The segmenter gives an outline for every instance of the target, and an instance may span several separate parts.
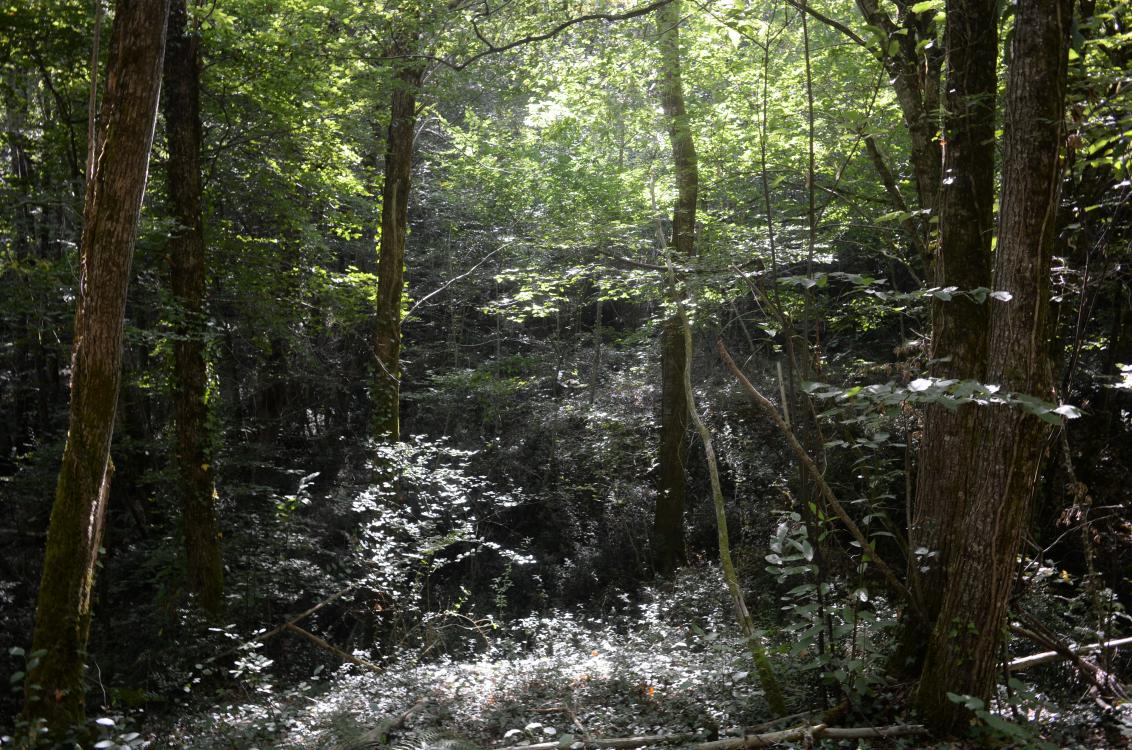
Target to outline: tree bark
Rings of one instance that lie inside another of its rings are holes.
[[[946,114],[944,118],[943,172],[938,197],[939,243],[930,272],[931,285],[966,290],[990,286],[990,254],[993,232],[997,39],[995,0],[948,0],[946,33]],[[921,576],[920,596],[926,622],[909,618],[907,640],[921,644],[935,620],[948,569],[948,554],[954,549],[948,539],[968,500],[971,458],[969,437],[976,414],[975,405],[952,410],[939,406],[926,407],[919,453],[917,497],[910,525],[911,549],[926,548],[937,553]],[[981,379],[986,362],[988,306],[958,293],[950,301],[932,301],[931,375],[940,378]],[[912,555],[910,565],[922,564]]]
[[[33,650],[45,652],[37,666],[28,672],[25,714],[31,719],[43,719],[51,730],[59,730],[84,720],[83,676],[91,613],[91,591],[101,541],[111,472],[109,454],[119,388],[124,310],[137,224],[145,187],[160,87],[168,0],[118,0],[113,29],[99,155],[85,200],[80,283],[74,326],[69,429],[53,505],[33,636]]]
[[[659,460],[660,474],[653,528],[654,562],[659,575],[669,576],[686,561],[684,530],[686,436],[688,428],[688,404],[685,393],[683,368],[686,344],[678,314],[673,314],[664,323],[661,342],[662,374],[661,438]],[[681,258],[695,256],[695,228],[698,187],[698,165],[694,142],[684,102],[679,45],[679,25],[681,21],[681,2],[674,0],[657,11],[657,18],[661,66],[659,83],[663,110],[667,119],[675,168],[677,196],[674,208],[671,248]]]
[[[1055,231],[1061,172],[1059,153],[1062,140],[1071,0],[1028,0],[1020,3],[1016,17],[1006,102],[1002,188],[994,278],[995,287],[1012,293],[1010,301],[994,301],[986,379],[1008,391],[1051,399],[1046,317],[1049,303],[1049,274]],[[929,644],[917,701],[926,719],[938,731],[959,731],[968,721],[967,711],[947,698],[949,692],[989,699],[997,671],[996,666],[1021,535],[1029,512],[1049,426],[1034,415],[1016,407],[982,406],[973,431],[966,437],[971,459],[970,498],[962,505],[939,615]]]
[[[378,291],[375,347],[376,367],[373,397],[375,437],[380,441],[395,442],[400,440],[399,395],[400,391],[401,305],[409,197],[417,97],[424,72],[417,61],[399,62],[393,80],[390,122],[386,148],[378,263]],[[394,42],[389,56],[400,61],[416,52],[417,33],[401,30]]]
[[[167,168],[170,212],[178,225],[169,239],[172,293],[180,309],[174,331],[174,415],[177,445],[176,458],[179,473],[189,590],[195,594],[203,610],[217,615],[222,609],[224,576],[208,428],[207,377],[204,340],[205,250],[202,215],[202,196],[200,162],[201,126],[199,110],[200,36],[188,27],[187,0],[173,0],[170,12],[164,74],[164,115],[169,153]]]

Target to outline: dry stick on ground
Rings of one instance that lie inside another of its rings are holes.
[[[922,725],[897,725],[884,727],[830,728],[822,724],[769,733],[755,734],[688,745],[689,750],[741,750],[745,748],[769,747],[784,742],[802,740],[808,737],[815,739],[863,739],[922,735],[927,732]],[[636,737],[595,739],[581,744],[586,748],[621,750],[629,750],[655,744],[687,744],[702,735],[684,733],[679,734],[642,736]],[[520,746],[510,746],[500,750],[557,750],[564,745],[556,741]]]
[[[691,370],[693,345],[690,325],[680,298],[676,294],[678,316],[684,339],[683,381],[689,417],[700,437],[703,444],[709,475],[717,526],[719,552],[725,580],[743,633],[754,661],[767,703],[775,715],[781,716],[787,713],[784,699],[764,648],[757,635],[731,558],[724,496],[722,492],[718,466],[710,432],[698,413],[691,381]]]
[[[756,403],[778,428],[793,451],[816,483],[829,508],[835,513],[883,576],[893,591],[899,594],[914,607],[916,605],[909,590],[888,565],[876,554],[875,548],[845,510],[822,475],[820,470],[798,440],[791,429],[783,420],[776,407],[757,390],[743,374],[730,355],[721,338],[717,344],[719,352],[725,364],[751,398]]]

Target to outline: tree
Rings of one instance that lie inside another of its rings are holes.
[[[986,303],[973,299],[967,291],[990,286],[990,255],[993,226],[995,159],[995,110],[997,51],[997,16],[994,0],[952,0],[948,3],[945,33],[946,63],[946,95],[942,142],[943,170],[938,187],[938,243],[929,268],[931,286],[959,290],[948,300],[932,299],[931,374],[940,379],[980,379],[986,360],[988,315]],[[934,622],[949,567],[949,554],[955,550],[948,537],[961,515],[958,510],[967,494],[971,458],[966,452],[976,409],[972,404],[954,411],[938,405],[926,408],[919,454],[916,505],[910,524],[911,545],[939,552],[930,568],[924,573],[918,590],[927,623],[910,622],[912,640],[919,643]]]
[[[1071,27],[1071,0],[1031,0],[1019,3],[1013,35],[1005,111],[1002,191],[994,274],[995,288],[1009,292],[1011,299],[996,301],[991,318],[985,379],[1007,391],[1049,400],[1052,388],[1047,337],[1050,264],[1057,227],[1069,32]],[[962,706],[948,698],[948,692],[988,699],[994,683],[1006,611],[1015,575],[1015,560],[1030,508],[1049,426],[1030,411],[1000,405],[981,408],[970,432],[962,435],[971,478],[964,495],[951,499],[956,508],[949,571],[920,682],[918,700],[926,718],[939,730],[958,731],[968,718]]]
[[[416,118],[416,103],[424,73],[421,61],[412,59],[417,52],[419,32],[413,28],[395,29],[389,54],[395,67],[392,87],[381,213],[378,258],[378,283],[375,348],[376,368],[373,396],[374,414],[374,434],[380,440],[394,442],[400,441],[401,309],[414,133]]]
[[[179,307],[174,332],[173,404],[177,447],[176,458],[180,487],[189,590],[198,596],[203,609],[216,614],[223,605],[223,569],[208,426],[207,381],[204,336],[205,255],[200,164],[201,136],[200,105],[200,35],[188,26],[187,0],[174,0],[170,12],[164,74],[164,115],[169,153],[167,164],[169,207],[176,224],[168,243],[173,297]]]
[[[85,650],[90,627],[92,586],[101,542],[112,470],[109,454],[119,388],[124,312],[138,218],[146,183],[159,92],[169,3],[158,0],[119,0],[114,21],[97,160],[85,199],[80,284],[74,326],[69,430],[56,490],[37,605],[32,648],[45,653],[27,677],[29,689],[25,712],[31,718],[42,718],[54,730],[83,720]]]
[[[689,407],[684,383],[685,339],[679,315],[673,313],[664,322],[661,341],[662,363],[661,437],[659,459],[660,479],[653,525],[654,554],[657,571],[666,577],[686,561],[684,533],[685,479],[684,474]],[[695,225],[699,182],[696,150],[684,101],[680,55],[681,3],[675,0],[656,11],[661,62],[659,87],[664,114],[667,119],[674,164],[677,195],[673,213],[671,248],[681,259],[695,256]]]

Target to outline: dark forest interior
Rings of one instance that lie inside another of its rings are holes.
[[[1132,743],[1132,297],[1132,7],[1120,0],[0,0],[0,678],[0,747],[477,750],[619,748],[1118,748]]]

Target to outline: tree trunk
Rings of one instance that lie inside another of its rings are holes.
[[[939,85],[942,57],[937,51],[939,45],[926,43],[934,41],[934,34],[926,14],[905,13],[902,26],[898,26],[878,4],[877,0],[855,0],[861,15],[869,25],[883,31],[886,35],[889,48],[881,52],[881,60],[888,73],[909,134],[910,142],[909,158],[913,169],[920,209],[925,212],[922,227],[922,240],[925,245],[930,234],[928,218],[935,216],[940,180],[940,155],[936,114],[939,104]]]
[[[684,530],[686,433],[688,428],[688,407],[683,380],[686,342],[678,315],[673,314],[664,324],[662,335],[662,404],[661,409],[660,480],[654,518],[653,540],[656,571],[667,577],[686,561]],[[656,12],[661,56],[660,85],[663,111],[667,119],[675,167],[677,196],[674,210],[671,249],[682,258],[695,255],[695,227],[698,187],[698,171],[696,151],[683,96],[679,43],[679,25],[681,21],[681,2],[674,0]]]
[[[26,716],[46,720],[48,728],[59,730],[84,719],[83,676],[91,613],[91,592],[103,529],[111,471],[109,453],[119,388],[124,311],[133,249],[146,180],[160,86],[168,0],[118,0],[114,23],[105,97],[101,149],[85,200],[80,283],[74,327],[69,429],[53,505],[33,636],[33,649],[46,652],[37,666],[29,671]]]
[[[374,405],[374,434],[379,441],[396,442],[400,440],[399,394],[400,390],[401,306],[407,222],[417,97],[424,72],[418,62],[400,60],[416,52],[417,33],[401,31],[395,40],[390,53],[398,65],[393,80],[390,122],[386,149],[378,264],[379,277],[375,350],[376,366],[373,401]]]
[[[993,226],[995,149],[994,144],[997,46],[996,0],[950,0],[947,5],[946,46],[946,114],[944,120],[943,172],[938,201],[939,247],[931,269],[931,285],[939,287],[956,287],[962,292],[990,285],[990,255]],[[909,622],[908,640],[921,644],[934,622],[948,569],[949,539],[956,519],[962,519],[969,492],[970,443],[967,439],[977,414],[975,405],[952,410],[939,406],[926,407],[919,456],[917,499],[910,525],[912,549],[924,547],[937,553],[935,558],[922,558],[927,564],[919,594],[927,622]],[[958,293],[950,301],[932,300],[931,374],[937,378],[981,379],[986,361],[988,306]],[[921,564],[913,557],[911,565]]]
[[[170,12],[165,70],[164,113],[169,153],[167,166],[170,213],[178,224],[169,240],[172,293],[179,307],[174,342],[174,412],[177,445],[176,460],[181,483],[182,508],[189,590],[195,594],[205,612],[219,613],[223,603],[223,568],[208,428],[207,377],[204,340],[205,250],[202,217],[200,156],[201,126],[199,110],[200,36],[188,27],[187,0],[174,0]]]
[[[1016,17],[1006,103],[1002,189],[994,278],[995,288],[1011,292],[1010,301],[994,301],[986,379],[1008,391],[1050,399],[1051,390],[1046,320],[1049,302],[1049,275],[1059,196],[1061,147],[1071,0],[1028,0],[1020,3]],[[970,499],[961,508],[963,523],[957,529],[940,611],[928,650],[917,700],[926,719],[939,731],[957,731],[967,724],[966,710],[946,697],[948,692],[988,699],[993,688],[1007,606],[1014,577],[1018,547],[1028,514],[1049,427],[1036,416],[1017,407],[982,406],[974,430],[966,437],[971,463]]]

